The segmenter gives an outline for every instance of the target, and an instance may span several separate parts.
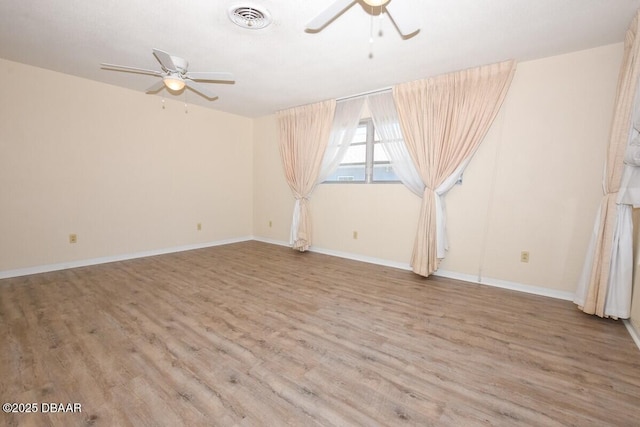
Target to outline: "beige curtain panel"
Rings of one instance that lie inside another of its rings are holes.
[[[407,148],[426,187],[422,197],[422,203],[411,263],[414,272],[423,276],[431,275],[438,267],[436,213],[442,206],[440,198],[447,190],[438,191],[439,187],[462,165],[469,160],[485,136],[505,97],[515,70],[515,61],[508,61],[399,85],[393,88],[393,94]]]
[[[329,138],[336,104],[335,99],[315,104],[298,107],[278,112],[277,117],[279,129],[279,147],[286,180],[296,200],[294,208],[290,242],[293,248],[302,251],[308,250],[311,244],[311,236],[312,228],[308,202],[311,193],[315,187]]]
[[[632,114],[638,79],[640,75],[640,20],[638,12],[634,18],[626,34],[625,40],[623,61],[619,75],[613,121],[610,136],[606,161],[603,187],[605,193],[601,202],[593,252],[589,254],[587,259],[593,257],[588,281],[586,295],[577,297],[575,301],[584,312],[602,317],[606,316],[605,309],[610,283],[612,252],[618,216],[617,212],[618,208],[617,201],[624,169],[624,159],[632,126]]]

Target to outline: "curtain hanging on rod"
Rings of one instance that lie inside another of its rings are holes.
[[[424,186],[421,209],[411,262],[414,273],[427,277],[437,269],[440,259],[444,258],[446,247],[444,196],[456,182],[485,136],[505,97],[515,72],[515,61],[506,62],[465,70],[428,79],[398,85],[393,88],[393,94],[405,142],[415,167],[422,179]]]
[[[638,89],[638,79],[640,75],[640,12],[638,10],[628,29],[625,37],[624,54],[618,82],[613,121],[610,134],[603,183],[604,193],[594,226],[594,230],[585,261],[582,275],[579,281],[574,302],[586,313],[604,317],[628,318],[630,313],[633,262],[631,206],[621,198],[621,193],[625,168],[625,156],[634,131],[633,120],[634,103]]]

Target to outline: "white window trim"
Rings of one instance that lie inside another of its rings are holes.
[[[365,164],[365,180],[326,180],[322,183],[329,184],[395,184],[402,183],[400,178],[393,180],[373,180],[373,169],[375,164],[374,157],[375,143],[381,143],[381,141],[375,141],[375,131],[373,119],[370,117],[359,120],[358,127],[362,127],[364,124],[367,128],[365,143],[357,143],[353,145],[366,145],[365,153],[365,162],[345,163],[340,163],[340,166],[345,165],[352,165],[357,166]],[[391,162],[387,161],[388,162],[379,162],[376,164],[383,164],[392,167]]]

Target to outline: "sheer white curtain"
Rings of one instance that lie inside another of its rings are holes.
[[[365,97],[358,97],[349,99],[337,101],[329,142],[325,152],[320,173],[318,177],[317,183],[323,182],[334,172],[341,162],[355,135],[364,106]]]
[[[629,318],[630,311],[633,265],[633,258],[631,206],[636,204],[635,195],[639,192],[640,184],[633,178],[638,174],[634,159],[638,150],[634,141],[637,135],[639,106],[638,97],[638,80],[640,76],[640,11],[637,12],[626,33],[623,60],[619,76],[613,121],[610,134],[603,183],[604,193],[585,260],[582,276],[579,280],[574,301],[584,312],[602,317]]]
[[[616,212],[616,220],[611,251],[611,258],[606,297],[603,310],[604,317],[625,318],[630,317],[633,274],[633,228],[632,209],[640,206],[640,91],[637,91],[634,104],[634,123],[629,132],[629,139],[624,158],[624,167],[620,189],[618,194]],[[591,240],[587,257],[574,302],[580,306],[584,306],[588,292],[589,282],[598,233],[599,216],[598,216]]]
[[[425,188],[425,186],[423,182],[413,163],[413,162],[404,142],[401,127],[398,118],[392,92],[390,90],[383,92],[370,95],[366,98],[375,128],[381,140],[381,145],[390,162],[393,169],[396,174],[407,188],[421,198]]]
[[[633,231],[632,208],[630,205],[620,204],[617,207],[617,218],[611,254],[611,262],[609,278],[609,283],[604,311],[605,316],[616,318],[630,318],[632,284],[633,280],[633,240],[632,235]]]
[[[446,178],[435,190],[436,197],[435,197],[436,231],[436,255],[438,259],[443,259],[448,248],[448,239],[446,229],[446,217],[445,196],[459,180],[462,176],[473,155],[473,152],[470,157],[466,158],[451,175]]]
[[[634,123],[629,132],[629,141],[625,154],[623,175],[617,201],[617,222],[614,234],[614,242],[612,252],[612,261],[604,315],[619,318],[630,318],[633,275],[633,228],[632,209],[640,206],[640,90],[636,90],[633,115]]]

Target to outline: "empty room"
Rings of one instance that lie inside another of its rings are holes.
[[[0,0],[0,374],[1,426],[640,426],[640,0],[284,0],[49,2]]]

